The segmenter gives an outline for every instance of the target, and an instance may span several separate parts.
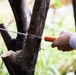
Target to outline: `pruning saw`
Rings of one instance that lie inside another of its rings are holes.
[[[52,36],[46,36],[43,38],[39,38],[42,39],[43,39],[48,42],[54,42],[56,39],[56,37]],[[21,35],[27,36],[27,34],[25,33],[17,32],[9,30],[2,28],[0,28],[0,30],[10,32]],[[34,35],[33,37],[35,37]]]

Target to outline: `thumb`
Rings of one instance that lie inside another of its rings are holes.
[[[53,42],[51,45],[52,48],[56,47],[56,44]]]

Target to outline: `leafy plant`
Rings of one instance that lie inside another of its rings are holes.
[[[63,5],[60,0],[51,0],[51,1],[55,6],[55,8],[59,8],[59,7],[63,6]]]

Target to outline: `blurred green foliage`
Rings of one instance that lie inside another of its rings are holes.
[[[52,2],[55,6],[55,8],[57,8],[63,6],[63,3],[62,5],[61,0],[51,0]]]
[[[68,52],[66,52],[58,51],[57,48],[51,48],[51,43],[47,42],[46,42],[43,40],[42,39],[41,46],[41,50],[39,52],[38,58],[35,71],[35,75],[66,75],[66,73],[71,72],[75,72],[76,68],[76,58],[75,60],[76,56],[76,52],[75,50]],[[59,19],[59,20],[58,22],[54,22],[47,24],[46,22],[45,28],[43,33],[43,37],[46,36],[52,36],[50,35],[55,36],[57,37],[62,30],[64,30],[73,32],[75,31],[74,22],[73,24],[74,20],[73,17],[70,16],[63,13],[64,14],[61,18],[57,18],[56,21]],[[12,16],[11,14],[13,13],[10,14],[11,10],[7,9],[5,13],[5,10],[4,11],[0,11],[0,23],[4,22],[7,26],[8,19],[9,20],[10,20]],[[0,75],[9,75],[7,70],[4,64],[2,66],[2,60],[0,57]],[[0,41],[1,39],[0,45],[0,54],[2,54],[1,52],[6,53],[7,51],[7,49],[0,35]],[[56,7],[61,7],[62,5],[60,1],[61,0],[53,0],[54,3]],[[16,30],[15,23],[14,21],[8,28],[8,29],[12,30]],[[17,36],[16,35],[12,33],[10,33],[13,38]],[[4,8],[7,7],[5,6],[4,6]],[[1,8],[3,9],[3,8],[2,6]],[[3,0],[0,0],[1,1]],[[45,50],[42,50],[43,49]]]

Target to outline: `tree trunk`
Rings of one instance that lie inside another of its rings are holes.
[[[75,23],[75,32],[76,30],[76,0],[72,0],[73,6],[74,15]]]
[[[8,51],[10,52],[7,53],[2,55],[2,58],[10,74],[11,75],[34,75],[36,62],[37,60],[39,50],[41,41],[41,37],[44,29],[45,23],[45,21],[47,13],[49,6],[50,0],[35,0],[35,2],[32,15],[31,20],[29,27],[27,38],[27,39],[24,43],[24,45],[22,42],[23,46],[21,50]],[[16,17],[14,18],[17,18],[16,21],[18,23],[17,26],[19,32],[27,33],[25,31],[26,27],[24,30],[24,28],[26,24],[27,23],[23,24],[24,21],[23,20],[21,25],[20,22],[19,24],[20,20],[18,20],[19,17],[19,19],[23,18],[22,14],[19,16],[21,17],[17,16],[21,10],[20,11],[16,10],[13,11],[17,13],[15,15]],[[13,9],[17,8],[16,9],[21,8],[20,6],[24,7],[23,6],[23,5],[18,4],[18,2],[21,3],[25,2],[23,1],[25,0],[8,0],[14,2],[15,5],[17,3],[18,5],[18,8],[16,7]],[[19,26],[20,28],[21,26],[22,30],[20,30]],[[26,9],[22,9],[25,10],[26,12]],[[15,51],[17,52],[14,52]]]

